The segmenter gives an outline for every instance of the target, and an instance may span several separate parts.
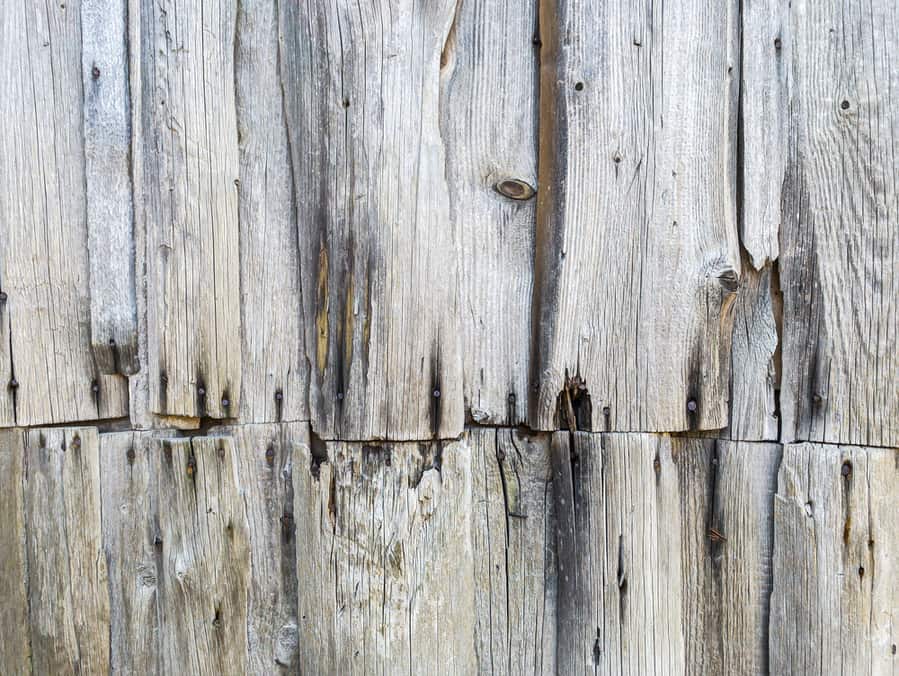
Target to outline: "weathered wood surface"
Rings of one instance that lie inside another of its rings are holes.
[[[736,150],[740,20],[738,1],[657,3],[647,8],[622,0],[598,8],[571,0],[554,0],[541,8],[541,129],[535,300],[533,394],[528,424],[540,430],[567,427],[558,417],[560,393],[577,378],[586,385],[590,397],[579,396],[583,430],[674,431],[720,428],[726,425],[732,300],[740,272],[736,216]]]
[[[363,7],[314,0],[306,3],[280,3],[281,65],[299,223],[307,356],[311,364],[309,399],[312,427],[323,439],[419,439],[457,437],[463,429],[460,317],[459,235],[451,219],[445,170],[446,154],[440,131],[440,67],[457,4],[454,0],[440,0],[421,7],[411,0],[370,2]]]
[[[0,11],[0,28],[3,38],[0,47],[0,107],[5,123],[0,134],[0,294],[0,318],[4,324],[3,393],[0,397],[1,424],[37,425],[118,417],[128,412],[124,379],[101,376],[91,352],[88,241],[86,219],[82,101],[80,6],[78,0],[67,4],[5,3]]]
[[[90,274],[91,345],[98,369],[103,373],[133,374],[139,370],[138,338],[131,171],[131,122],[128,53],[127,0],[81,0],[81,28],[82,44],[81,63],[84,97],[84,143],[87,228]]]
[[[899,87],[899,42],[899,13],[891,0],[846,4],[837,0],[797,0],[792,3],[790,28],[792,96],[781,275],[784,297],[782,409],[785,441],[816,441],[899,447],[899,267],[897,263],[897,222],[899,218],[896,165],[899,107],[894,97]]]
[[[154,413],[175,416],[225,418],[235,417],[240,409],[241,359],[241,316],[238,206],[239,158],[234,64],[236,5],[226,1],[178,6],[173,0],[143,0],[140,13],[140,139],[143,168],[138,200],[145,204],[145,223],[149,409]]]
[[[461,329],[463,336],[464,394],[466,413],[475,423],[512,426],[525,422],[527,413],[530,341],[530,307],[532,291],[537,175],[538,61],[539,49],[536,43],[537,1],[505,2],[479,0],[462,2],[444,53],[441,131],[446,146],[451,215],[460,235],[462,284]]]
[[[556,612],[555,524],[549,452],[550,435],[534,435],[512,430],[483,429],[466,432],[472,449],[472,526],[475,598],[474,629],[480,674],[555,674]]]
[[[469,445],[465,441],[374,445],[319,442],[310,448],[300,449],[293,474],[297,541],[304,543],[303,553],[297,556],[299,607],[299,660],[301,673],[422,673],[469,674],[477,672],[473,615],[475,604],[471,526],[472,460]]]
[[[899,586],[895,583],[899,564],[899,462],[899,449],[870,449],[805,443],[786,445],[779,476],[774,515],[774,583],[771,601],[771,673],[832,674],[893,674],[897,668],[896,646],[899,642]]]
[[[30,632],[27,590],[26,535],[26,522],[24,504],[24,434],[19,430],[1,430],[0,435],[0,601],[0,633],[4,637],[0,644],[0,674],[30,674]]]

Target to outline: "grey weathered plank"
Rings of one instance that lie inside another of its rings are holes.
[[[896,507],[899,502],[899,449],[874,449],[805,443],[785,445],[775,505],[774,585],[771,601],[771,673],[834,674],[895,674],[899,639],[899,589],[895,578],[899,563],[899,514]]]
[[[106,560],[102,550],[99,441],[96,428],[52,428],[25,431],[24,472],[24,512],[31,662],[34,674],[83,673],[107,673],[109,668],[109,627],[110,615]]]
[[[471,530],[471,452],[465,441],[456,442],[400,443],[379,446],[338,442],[313,444],[311,448],[300,448],[294,470],[294,509],[298,542],[304,543],[303,555],[297,555],[297,576],[299,583],[299,660],[301,673],[414,673],[471,674],[477,670],[474,633],[474,589]]]
[[[559,587],[558,608],[558,673],[748,673],[764,670],[766,662],[767,599],[769,590],[773,480],[779,458],[778,445],[745,444],[633,434],[555,433],[551,444],[558,526]]]
[[[421,439],[459,436],[463,426],[458,235],[451,218],[445,172],[445,151],[440,132],[440,61],[458,3],[442,0],[422,6],[410,0],[372,2],[363,6],[314,0],[280,4],[281,65],[297,199],[307,351],[310,362],[310,411],[313,429],[324,439]]]
[[[472,526],[475,591],[475,625],[479,674],[555,674],[555,606],[556,574],[554,557],[555,535],[549,452],[549,435],[531,435],[516,430],[473,429],[466,432],[472,451]]]
[[[838,0],[794,0],[791,11],[792,90],[789,169],[787,175],[781,272],[784,300],[782,409],[785,439],[899,447],[899,273],[896,228],[899,212],[896,164],[899,107],[893,95],[899,90],[899,44],[894,37],[899,31],[899,14],[892,0],[847,4]]]
[[[8,328],[9,370],[3,373],[5,423],[9,425],[9,399],[15,402],[15,421],[20,425],[50,424],[123,416],[127,410],[125,379],[101,376],[91,353],[88,242],[85,214],[81,60],[80,1],[67,3],[5,3],[0,11],[0,72],[0,113],[5,121],[0,136],[0,241],[0,278],[2,321]],[[13,381],[17,387],[7,389],[6,383]]]
[[[739,80],[739,2],[652,3],[649,7],[620,0],[598,7],[569,0],[555,0],[541,7],[541,138],[538,213],[533,371],[530,425],[541,430],[569,426],[557,416],[558,400],[568,378],[586,383],[591,407],[580,406],[583,429],[624,431],[672,431],[720,428],[726,425],[731,305],[740,269],[735,198],[737,107]]]
[[[526,421],[531,320],[529,311],[533,286],[534,233],[536,216],[538,49],[535,43],[537,1],[503,2],[480,0],[462,2],[444,54],[441,131],[446,146],[451,212],[461,239],[463,361],[465,410],[477,423],[513,426]]]
[[[137,193],[146,210],[142,222],[145,227],[149,402],[151,412],[171,416],[235,418],[240,406],[241,362],[241,335],[238,200],[239,163],[234,64],[236,3],[221,1],[182,5],[170,0],[144,0],[140,14],[140,106],[139,139],[143,168]]]
[[[14,675],[31,673],[30,635],[28,622],[27,571],[25,542],[26,532],[24,501],[24,433],[20,430],[1,430],[0,435],[0,600],[0,636],[4,637],[0,643],[0,673]]]
[[[3,289],[3,263],[0,259],[0,427],[7,427],[15,424],[15,390],[9,386],[14,376],[11,355],[10,331],[11,327],[10,315],[8,309],[8,294]]]
[[[758,270],[777,259],[779,252],[779,233],[782,220],[782,191],[786,173],[789,141],[789,73],[790,51],[789,28],[789,0],[753,0],[741,4],[742,27],[741,44],[741,91],[740,95],[742,136],[742,208],[740,228],[741,241],[750,257],[751,264]]]
[[[133,374],[139,370],[130,146],[131,132],[130,94],[128,68],[127,0],[81,0],[82,72],[84,96],[84,147],[87,226],[90,274],[91,342],[98,369],[103,373]]]
[[[250,575],[249,532],[245,503],[239,489],[237,474],[237,448],[231,438],[196,437],[163,440],[161,451],[155,452],[158,510],[155,516],[158,533],[157,571],[159,627],[159,670],[163,673],[220,674],[227,673],[246,673],[248,662],[247,610]]]
[[[304,351],[297,223],[286,124],[283,109],[279,62],[277,1],[273,0],[257,0],[238,4],[235,59],[236,103],[240,159],[239,211],[243,369],[240,419],[244,422],[274,422],[307,419],[308,364]]]

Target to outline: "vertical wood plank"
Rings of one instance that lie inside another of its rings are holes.
[[[474,589],[471,530],[471,451],[465,441],[378,445],[314,442],[309,450],[301,448],[294,474],[294,508],[298,542],[306,543],[303,555],[298,555],[300,671],[304,673],[474,673],[477,669],[474,632]]]
[[[785,189],[785,214],[781,276],[784,294],[783,397],[784,439],[899,447],[899,321],[899,283],[896,225],[899,215],[896,173],[896,129],[899,124],[899,107],[893,97],[899,86],[899,45],[894,37],[899,31],[899,13],[891,0],[856,3],[798,0],[791,7],[792,94],[789,169]]]
[[[441,126],[447,154],[446,164],[452,214],[461,238],[464,389],[466,412],[476,423],[513,426],[525,421],[527,413],[531,297],[533,289],[533,256],[536,215],[538,86],[537,1],[502,2],[478,0],[462,2],[444,56]]]
[[[472,447],[472,526],[475,591],[475,628],[479,674],[555,674],[555,619],[556,573],[554,557],[554,520],[548,435],[535,436],[514,430],[472,429],[465,434]]]
[[[235,103],[234,40],[236,4],[223,1],[179,6],[174,0],[145,0],[142,6],[141,41],[142,65],[141,138],[143,163],[141,194],[146,203],[146,248],[149,404],[151,412],[172,416],[234,418],[240,409],[241,369],[239,235],[238,211],[239,153]]]
[[[441,0],[424,5],[408,0],[362,4],[316,1],[280,4],[281,63],[299,220],[307,350],[310,362],[310,410],[313,429],[324,439],[421,439],[459,436],[464,421],[462,392],[458,234],[451,218],[445,172],[445,151],[439,123],[441,59],[457,6],[456,0]]]
[[[672,431],[722,428],[726,424],[732,301],[740,270],[735,198],[737,106],[739,81],[738,1],[637,4],[621,0],[597,7],[567,0],[555,0],[541,7],[541,132],[535,284],[535,346],[530,425],[541,430],[568,426],[556,418],[561,391],[585,383],[590,399],[582,409],[583,429],[622,431]]]
[[[15,396],[18,383],[15,379],[13,368],[10,337],[11,331],[11,320],[8,308],[8,294],[3,288],[5,277],[3,273],[3,263],[0,259],[0,427],[7,427],[15,425]]]
[[[240,160],[239,206],[243,376],[240,419],[245,422],[275,422],[307,419],[308,364],[304,352],[298,235],[291,164],[280,77],[277,2],[273,0],[255,0],[238,4],[235,53],[236,103]]]
[[[24,433],[20,430],[2,430],[0,434],[0,600],[0,635],[3,639],[0,643],[0,674],[31,674],[31,656],[28,612],[26,543],[24,496]]]
[[[34,674],[77,673],[107,673],[109,668],[109,626],[110,616],[106,561],[102,547],[99,442],[96,428],[55,428],[26,431],[24,496],[29,620],[32,666]]]
[[[774,586],[771,601],[771,673],[831,674],[835,673],[884,674],[894,672],[897,664],[896,647],[899,642],[899,588],[895,583],[899,562],[897,538],[899,527],[896,506],[899,501],[899,449],[877,449],[808,444],[787,444],[779,477],[775,508]]]
[[[81,0],[82,53],[81,62],[84,97],[84,143],[87,228],[90,271],[91,344],[98,369],[103,373],[133,374],[139,370],[130,146],[131,133],[127,19],[127,0]]]
[[[0,114],[6,122],[0,135],[0,239],[4,242],[0,250],[0,317],[10,333],[3,349],[10,363],[3,377],[5,394],[2,409],[9,424],[9,402],[13,402],[18,425],[50,424],[118,417],[128,412],[125,379],[101,376],[91,352],[88,241],[86,222],[81,63],[80,1],[67,3],[6,3],[0,11],[0,70],[6,74],[0,81]]]

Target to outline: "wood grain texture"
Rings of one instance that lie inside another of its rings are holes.
[[[477,672],[474,630],[475,601],[471,530],[471,450],[463,441],[376,445],[317,442],[308,449],[300,449],[293,475],[297,541],[304,543],[303,554],[298,553],[300,669],[302,673],[420,673],[469,674]]]
[[[899,501],[899,449],[870,449],[805,443],[785,445],[775,505],[774,585],[771,601],[771,673],[835,674],[895,674],[897,663],[896,646],[899,642],[899,588],[896,584],[899,556],[897,505]]]
[[[739,80],[738,1],[638,4],[620,0],[597,8],[570,0],[554,0],[541,7],[541,129],[535,293],[533,375],[529,424],[538,430],[568,427],[557,419],[558,399],[570,378],[585,381],[592,407],[583,414],[583,429],[622,431],[671,431],[717,429],[726,425],[732,302],[740,271],[735,200],[737,108]]]
[[[555,674],[555,608],[556,587],[554,515],[548,435],[531,435],[516,430],[472,429],[465,432],[472,449],[472,526],[475,593],[475,630],[479,674]]]
[[[764,670],[767,640],[767,599],[770,582],[770,518],[774,476],[779,458],[779,447],[648,435],[556,433],[551,440],[559,567],[557,673],[751,673]]]
[[[102,548],[99,439],[95,428],[55,428],[25,430],[24,465],[25,469],[24,498],[31,667],[34,674],[107,673],[109,668],[109,627],[110,615],[106,560]]]
[[[783,216],[782,193],[787,167],[789,124],[789,75],[790,69],[789,0],[751,0],[740,4],[742,21],[740,68],[741,78],[740,99],[742,158],[741,174],[742,190],[740,232],[741,241],[755,269],[761,270],[767,262],[774,262],[779,254],[779,233]]]
[[[362,6],[316,1],[280,4],[281,63],[298,211],[307,350],[311,364],[309,404],[313,430],[324,439],[427,439],[459,436],[464,422],[460,346],[459,237],[450,215],[444,145],[440,130],[440,61],[456,9],[456,0],[441,0],[424,5],[410,0],[370,2]]]
[[[234,418],[240,409],[241,361],[241,332],[238,200],[239,160],[235,98],[234,43],[236,4],[225,1],[180,5],[174,0],[144,0],[140,13],[141,77],[140,139],[143,167],[139,198],[145,202],[149,407],[152,412],[169,416]]]
[[[291,164],[280,77],[277,1],[273,0],[254,0],[238,4],[235,44],[236,107],[240,158],[240,181],[239,190],[241,309],[243,371],[240,416],[241,422],[275,422],[307,419],[308,362],[304,350],[298,236]]]
[[[27,588],[26,529],[24,502],[24,434],[19,430],[2,430],[0,434],[0,600],[0,635],[3,639],[0,643],[0,673],[14,675],[31,674],[31,659]]]
[[[0,138],[0,241],[4,242],[0,250],[0,318],[9,332],[3,358],[10,361],[3,375],[5,393],[0,408],[8,425],[10,401],[19,425],[52,424],[123,416],[127,411],[125,379],[101,376],[91,352],[88,241],[86,218],[82,101],[80,1],[65,4],[6,3],[0,11],[0,71],[0,113],[5,121]]]
[[[785,441],[817,441],[899,447],[899,273],[896,228],[899,212],[896,166],[899,107],[894,97],[899,88],[899,45],[894,37],[899,31],[899,10],[888,0],[848,4],[834,0],[819,2],[793,1],[791,12],[792,90],[789,170],[787,175],[781,275],[784,297],[784,377],[782,401]]]
[[[465,410],[476,423],[513,426],[526,421],[530,343],[530,307],[532,291],[537,175],[537,139],[538,49],[535,44],[537,1],[502,2],[479,0],[462,2],[444,56],[441,127],[447,155],[446,163],[452,216],[461,237],[463,363]]]
[[[130,146],[131,138],[127,0],[81,0],[81,24],[82,44],[81,63],[84,97],[84,145],[87,228],[90,272],[91,345],[98,369],[103,373],[133,374],[139,370]]]

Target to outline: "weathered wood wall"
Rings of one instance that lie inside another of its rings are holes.
[[[893,674],[899,670],[899,102],[899,10],[893,0],[596,0],[184,0],[68,0],[54,3],[0,2],[0,674],[482,673],[501,674]]]

